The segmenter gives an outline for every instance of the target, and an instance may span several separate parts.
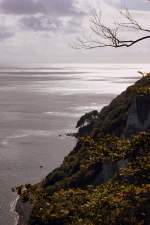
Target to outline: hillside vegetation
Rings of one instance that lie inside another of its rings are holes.
[[[46,176],[42,183],[34,185],[27,185],[18,187],[17,190],[22,202],[27,202],[32,206],[32,210],[28,224],[33,225],[107,225],[150,225],[150,129],[150,77],[147,76],[141,79],[112,101],[110,105],[103,108],[101,112],[93,111],[81,117],[77,124],[79,131],[77,135],[77,144],[73,150],[64,160],[61,166]]]

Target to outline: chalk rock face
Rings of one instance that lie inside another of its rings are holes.
[[[150,129],[150,97],[149,95],[145,96],[143,95],[139,95],[134,98],[134,99],[129,110],[128,115],[125,132],[125,136],[128,137],[133,134],[137,133],[140,131],[149,131]]]

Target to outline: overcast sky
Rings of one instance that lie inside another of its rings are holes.
[[[121,62],[150,62],[150,39],[131,48],[113,49],[110,48],[90,50],[75,50],[70,47],[70,43],[78,37],[88,33],[89,19],[94,9],[101,10],[103,18],[108,23],[112,23],[113,19],[117,16],[119,9],[125,7],[129,8],[134,15],[146,28],[150,27],[150,2],[147,0],[0,0],[0,64],[5,63],[80,63],[84,63],[89,62],[93,63],[108,62],[116,63]]]

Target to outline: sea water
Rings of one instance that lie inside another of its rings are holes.
[[[59,166],[63,159],[72,149],[76,142],[74,138],[70,137],[66,137],[66,133],[74,132],[76,124],[81,115],[95,109],[99,110],[110,102],[113,98],[124,90],[128,86],[134,83],[141,76],[136,72],[139,70],[146,72],[150,71],[150,65],[110,64],[47,64],[34,64],[30,65],[11,65],[0,66],[0,225],[14,225],[14,220],[12,210],[16,196],[12,193],[11,188],[20,184],[40,182],[46,174]]]

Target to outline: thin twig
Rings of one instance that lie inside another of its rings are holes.
[[[77,45],[73,47],[80,50],[81,48],[90,49],[96,48],[109,47],[117,48],[124,47],[130,47],[136,44],[137,43],[147,39],[150,39],[150,35],[145,35],[145,32],[150,33],[150,29],[145,28],[136,21],[128,10],[126,9],[125,11],[121,11],[121,15],[127,20],[127,22],[121,23],[115,23],[115,27],[110,27],[106,25],[102,22],[101,15],[102,14],[98,15],[96,12],[95,14],[90,21],[91,23],[90,30],[94,33],[96,37],[95,39],[87,38],[78,38],[77,41]],[[135,30],[141,32],[143,32],[143,36],[139,38],[135,39],[123,40],[120,37],[120,32],[121,34],[120,28],[126,28],[130,29],[134,31]]]

